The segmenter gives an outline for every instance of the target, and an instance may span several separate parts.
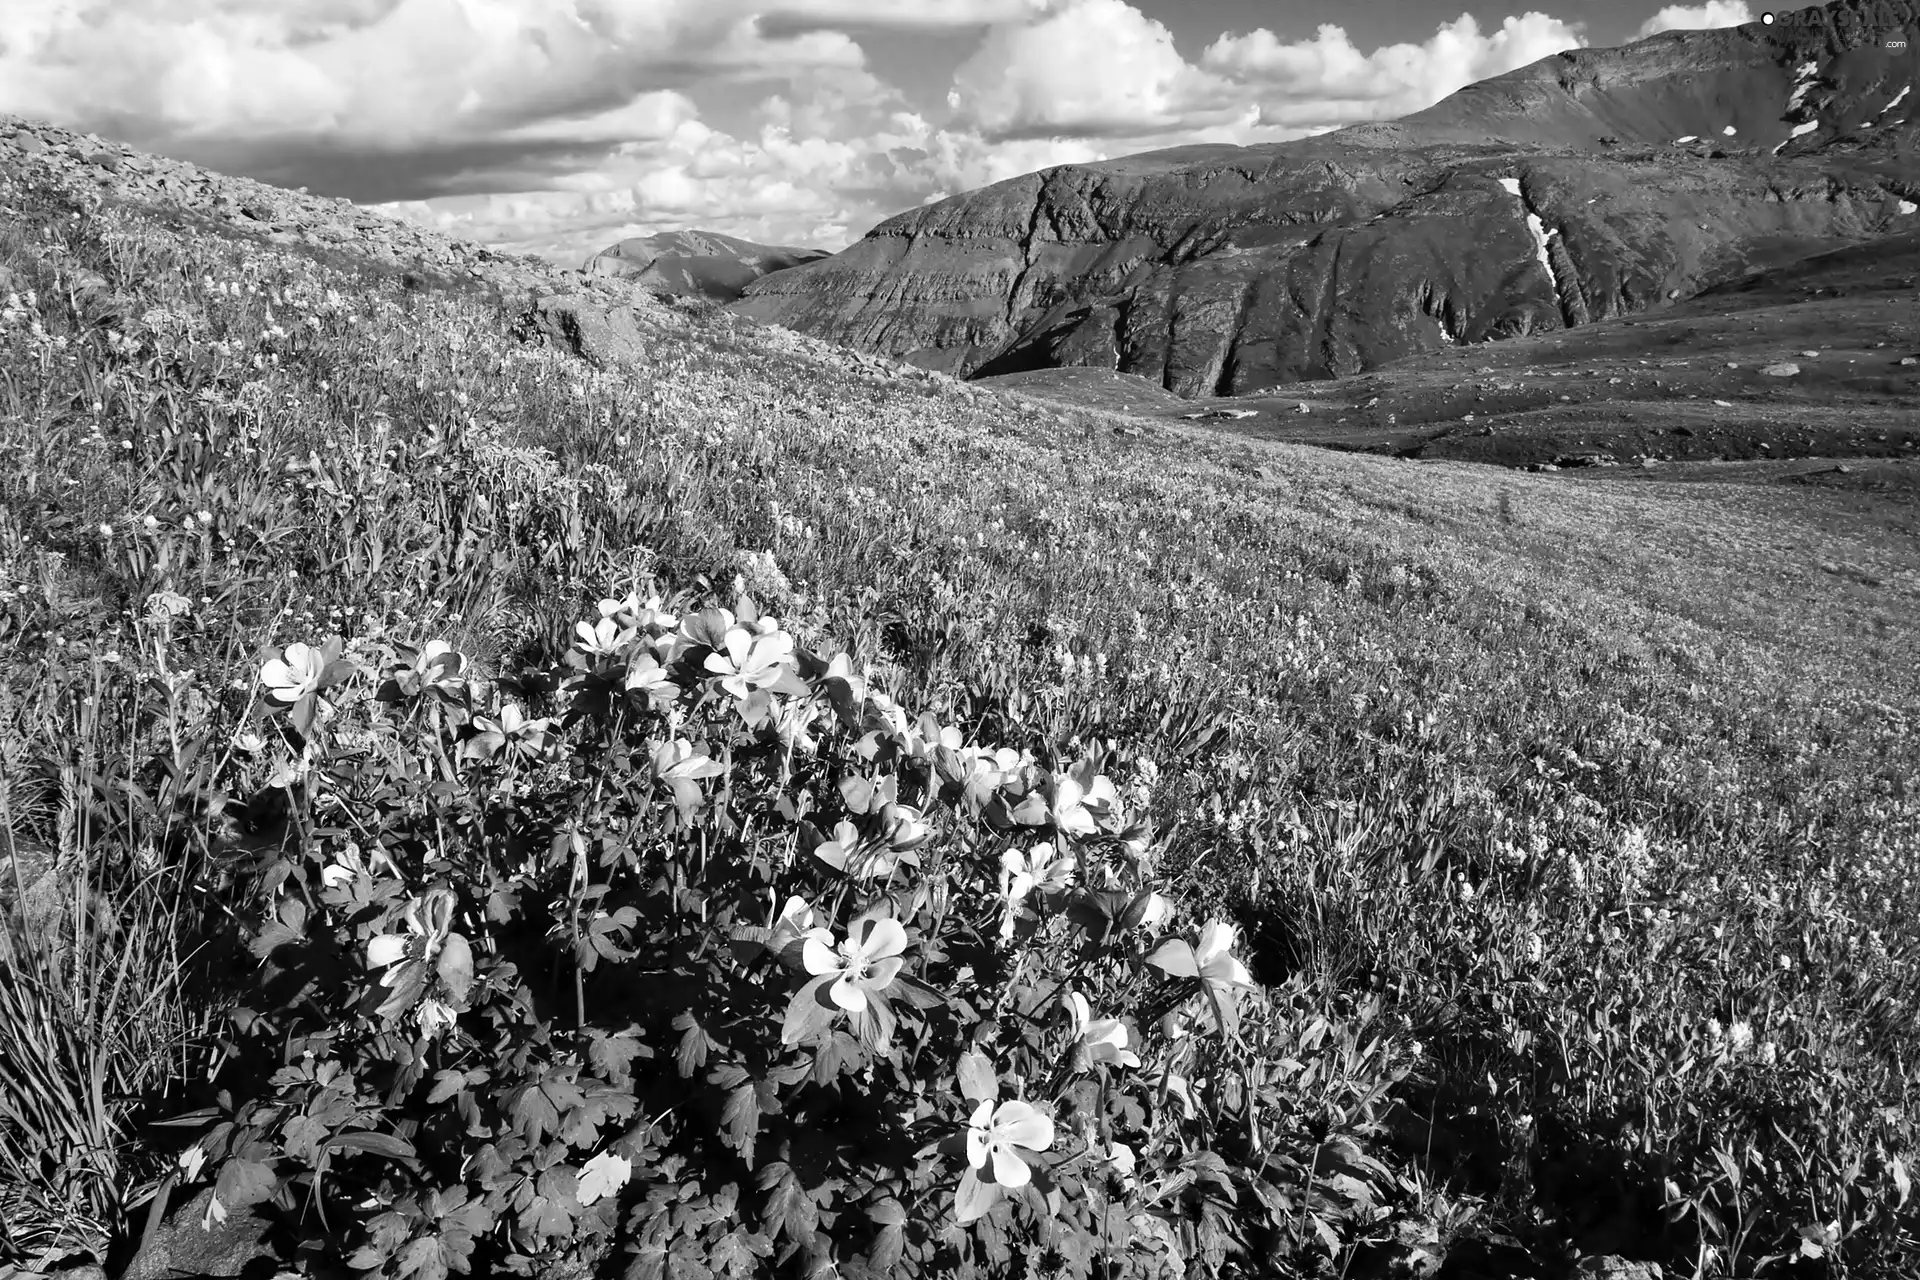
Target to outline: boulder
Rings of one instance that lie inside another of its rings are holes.
[[[232,1277],[259,1273],[269,1276],[275,1274],[274,1254],[266,1243],[269,1227],[265,1220],[245,1209],[230,1210],[220,1222],[207,1223],[213,1192],[210,1187],[171,1213],[124,1271],[118,1280],[174,1280],[197,1276]]]
[[[1617,1256],[1597,1256],[1582,1259],[1575,1271],[1575,1276],[1582,1280],[1663,1280],[1663,1269],[1658,1263],[1632,1260]]]
[[[603,367],[643,361],[647,350],[646,336],[631,309],[608,304],[581,293],[535,298],[521,320],[522,335],[535,340],[543,339],[553,346]]]

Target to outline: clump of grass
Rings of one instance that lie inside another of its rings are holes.
[[[578,616],[607,585],[653,579],[684,590],[784,582],[795,633],[842,640],[889,694],[1051,763],[1111,749],[1161,825],[1160,862],[1193,910],[1227,912],[1248,926],[1256,977],[1352,1017],[1376,1001],[1423,1061],[1398,1098],[1426,1127],[1396,1135],[1405,1176],[1450,1188],[1529,1240],[1622,1240],[1706,1276],[1829,1256],[1862,1273],[1913,1261],[1911,1028],[1920,1009],[1920,797],[1913,788],[1917,656],[1910,633],[1876,634],[1881,603],[1814,567],[1813,559],[1884,563],[1898,548],[1841,546],[1798,560],[1753,555],[1798,537],[1785,519],[1731,495],[1581,486],[1262,444],[1259,479],[1200,431],[1117,439],[1101,415],[1048,413],[931,375],[870,372],[807,342],[661,311],[644,368],[599,372],[505,339],[515,318],[484,297],[407,289],[287,250],[170,230],[129,209],[78,213],[58,192],[11,183],[0,261],[33,295],[0,302],[0,639],[8,643],[0,760],[46,780],[86,771],[109,816],[62,850],[74,865],[131,867],[150,844],[159,870],[109,875],[104,905],[70,912],[78,935],[146,941],[8,966],[4,1037],[56,1051],[57,1077],[19,1085],[44,1110],[101,1095],[34,1154],[22,1120],[1,1132],[50,1198],[119,1231],[128,1205],[88,1190],[192,1072],[143,1070],[201,1041],[211,1009],[178,974],[196,928],[178,908],[192,877],[274,834],[273,815],[226,804],[298,764],[252,745],[251,675],[265,649],[321,636],[453,640],[491,678],[562,660]],[[149,1030],[130,1038],[63,1040],[138,983]],[[124,706],[113,751],[81,746],[85,699]],[[66,800],[55,784],[22,782],[16,807],[43,836]]]

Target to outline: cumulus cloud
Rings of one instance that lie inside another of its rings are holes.
[[[1469,13],[1441,26],[1425,42],[1393,44],[1363,54],[1341,27],[1326,23],[1312,39],[1285,43],[1265,28],[1243,36],[1223,36],[1202,53],[1202,66],[1257,93],[1263,124],[1300,127],[1329,126],[1391,118],[1424,108],[1471,83],[1510,71],[1551,55],[1585,45],[1580,27],[1538,12],[1506,17],[1499,28],[1484,33]]]
[[[1159,132],[1195,124],[1220,86],[1215,80],[1189,65],[1176,49],[1169,30],[1123,0],[1070,0],[1037,21],[999,25],[991,30],[976,53],[957,69],[949,103],[963,119],[991,135],[1014,138],[1055,135],[1108,136]]]
[[[1185,143],[1274,141],[1415,110],[1464,85],[1580,43],[1578,27],[1532,12],[1484,31],[1466,14],[1418,42],[1362,51],[1338,26],[1295,40],[1264,30],[1220,37],[1190,60],[1140,0],[0,0],[0,110],[44,118],[234,172],[341,195],[478,239],[575,263],[614,239],[694,226],[768,242],[840,247],[886,217],[940,197],[1043,168]],[[877,66],[862,43],[891,51],[929,35],[966,43],[943,113],[938,92],[910,101],[900,67]]]
[[[1641,25],[1636,34],[1639,39],[1671,30],[1693,30],[1736,26],[1757,20],[1745,0],[1706,0],[1699,5],[1674,5],[1663,8]]]

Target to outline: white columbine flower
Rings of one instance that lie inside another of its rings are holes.
[[[1015,1100],[995,1105],[991,1098],[980,1102],[970,1117],[966,1139],[969,1166],[978,1172],[991,1163],[994,1182],[1011,1189],[1027,1185],[1031,1178],[1031,1170],[1014,1148],[1043,1151],[1052,1145],[1054,1134],[1053,1122],[1027,1103]]]
[[[320,651],[301,642],[287,646],[283,657],[270,660],[262,666],[260,676],[272,699],[290,705],[318,689],[325,667]]]

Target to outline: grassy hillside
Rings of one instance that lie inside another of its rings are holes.
[[[136,209],[89,206],[15,178],[0,188],[0,806],[11,865],[0,994],[0,1251],[130,1250],[156,1197],[271,1217],[317,1259],[402,1276],[576,1253],[626,1275],[1010,1273],[1029,1247],[1039,1274],[1387,1274],[1517,1241],[1550,1274],[1580,1254],[1626,1253],[1702,1275],[1896,1275],[1920,1265],[1913,1047],[1920,992],[1914,526],[1850,515],[1840,494],[1561,479],[1322,452],[1031,404],[915,371],[884,372],[790,335],[652,308],[645,365],[603,372],[512,337],[519,305]],[[833,930],[897,917],[914,943],[893,1038],[819,1000],[774,909],[796,894]],[[1027,1191],[949,1146],[998,1087],[1054,1119]],[[1226,923],[1254,985],[1181,976],[1120,912],[1155,891],[1174,904],[1162,939]],[[1137,1066],[1082,1048],[1065,982],[1123,1023]],[[1073,884],[1001,872],[1037,836],[1078,854]],[[893,871],[887,892],[831,871],[842,822]],[[775,634],[806,652],[749,672]]]

